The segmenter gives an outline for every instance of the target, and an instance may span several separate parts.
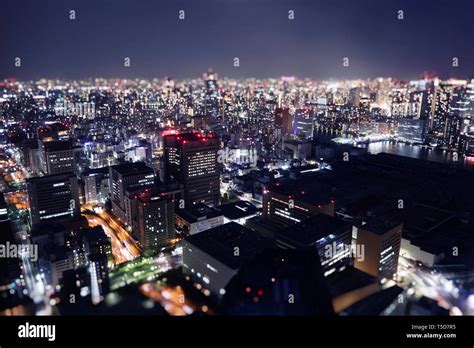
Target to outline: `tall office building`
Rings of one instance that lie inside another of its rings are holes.
[[[81,173],[82,182],[84,186],[84,202],[88,204],[105,203],[109,195],[109,176],[110,172],[108,167],[99,168],[85,171]]]
[[[23,159],[25,167],[29,169],[30,171],[35,172],[40,171],[42,167],[41,160],[41,153],[38,147],[38,141],[35,139],[31,140],[24,140],[22,149],[23,153]]]
[[[174,202],[164,195],[160,194],[157,190],[150,190],[146,189],[138,194],[132,202],[134,214],[132,214],[133,224],[133,232],[135,237],[140,243],[144,250],[154,252],[163,247],[169,246],[174,238],[176,237],[175,220]]]
[[[133,163],[126,163],[109,167],[109,178],[110,182],[109,186],[111,194],[112,210],[113,214],[119,218],[124,223],[130,223],[130,218],[127,218],[126,195],[126,191],[133,191],[154,186],[155,182],[155,174],[153,169],[147,166],[142,162],[137,162]]]
[[[73,145],[71,141],[51,141],[43,144],[43,156],[42,161],[43,171],[48,174],[55,174],[69,172],[75,172],[76,168],[76,162],[75,162]]]
[[[397,135],[400,140],[406,141],[414,143],[423,143],[425,139],[426,124],[425,120],[421,119],[411,118],[401,118],[398,120]]]
[[[295,109],[293,131],[294,135],[297,135],[303,139],[313,139],[314,123],[314,114],[312,110],[306,109]]]
[[[275,112],[275,123],[277,127],[281,128],[283,136],[284,135],[289,134],[292,130],[292,118],[290,113],[289,108],[276,107]]]
[[[392,279],[397,271],[401,239],[403,227],[403,223],[397,221],[375,220],[356,228],[357,240],[357,245],[363,245],[365,250],[364,258],[356,259],[354,266],[359,269],[376,277],[383,277]]]
[[[430,108],[429,129],[436,138],[442,138],[444,134],[446,124],[446,120],[448,115],[451,95],[450,93],[451,91],[450,86],[442,84],[435,83],[434,91],[429,100]]]
[[[314,215],[321,213],[328,215],[333,216],[335,203],[330,197],[330,188],[312,181],[313,188],[308,191],[304,191],[305,184],[303,180],[284,180],[277,183],[264,191],[262,213],[263,217],[274,221],[283,226],[288,226],[302,221]]]
[[[390,112],[392,118],[397,119],[401,117],[406,117],[409,108],[409,104],[407,98],[407,92],[405,88],[393,88],[390,94],[391,96],[391,108]]]
[[[52,219],[60,219],[68,217],[75,217],[80,215],[80,208],[78,187],[77,178],[72,172],[41,177],[33,178],[27,180],[27,189],[30,208],[30,221],[32,225]]]
[[[37,128],[38,153],[40,157],[41,169],[44,173],[53,174],[64,172],[75,171],[75,164],[72,144],[68,127],[64,123],[58,122],[53,123],[48,123]]]
[[[185,200],[187,205],[194,205],[199,203],[203,203],[211,206],[218,205],[220,194],[219,171],[217,159],[217,152],[219,148],[219,141],[214,134],[203,134],[196,132],[189,132],[183,133],[175,132],[171,134],[164,135],[164,180],[166,184],[178,182],[184,186]]]
[[[303,249],[314,247],[319,255],[324,276],[328,276],[335,272],[343,270],[348,266],[353,264],[352,249],[351,243],[352,235],[352,225],[345,221],[324,214],[321,214],[311,217],[297,224],[280,231],[275,234],[275,241],[277,246],[282,249]]]

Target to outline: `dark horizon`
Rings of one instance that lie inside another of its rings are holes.
[[[3,48],[0,54],[0,78],[13,77],[20,80],[54,79],[121,78],[165,78],[187,79],[200,76],[211,66],[221,77],[236,78],[268,78],[286,75],[323,80],[392,77],[403,80],[418,78],[425,71],[433,72],[443,78],[451,77],[466,78],[474,76],[474,66],[468,66],[474,58],[474,48],[467,43],[474,33],[471,21],[474,10],[474,2],[462,1],[453,7],[449,0],[388,0],[384,1],[368,0],[349,1],[345,0],[322,1],[296,0],[231,0],[224,2],[216,0],[204,0],[198,3],[181,0],[175,1],[88,0],[64,2],[57,0],[34,1],[30,0],[6,0],[2,7],[0,24]],[[131,67],[123,67],[123,59],[130,56]],[[14,57],[21,57],[21,67],[14,67]],[[179,20],[177,12],[185,9],[185,20]],[[234,56],[240,58],[240,67],[233,67]],[[452,67],[452,57],[458,57],[459,67]],[[343,67],[342,60],[346,56],[350,61],[349,67]],[[288,20],[288,10],[294,10],[295,19]],[[75,10],[76,20],[69,19],[69,10]],[[403,10],[404,20],[397,19],[398,10]]]

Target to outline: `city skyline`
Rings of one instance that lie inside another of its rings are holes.
[[[215,342],[236,333],[236,340],[299,342],[305,336],[313,343],[373,341],[465,343],[472,341],[467,327],[474,316],[474,63],[473,30],[474,2],[439,0],[142,0],[4,0],[0,14],[0,264],[0,320],[6,344],[29,342],[84,343],[92,340],[99,344],[158,342]],[[290,327],[305,320],[319,329],[309,334]],[[174,316],[190,318],[177,326]]]

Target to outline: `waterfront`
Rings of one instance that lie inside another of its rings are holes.
[[[453,152],[445,150],[418,145],[412,145],[400,142],[390,141],[383,141],[381,142],[375,142],[367,144],[359,144],[358,147],[367,148],[367,151],[372,154],[376,154],[384,152],[414,158],[445,163],[453,163]],[[459,154],[458,161],[471,169],[474,169],[474,157],[467,157],[462,154]]]

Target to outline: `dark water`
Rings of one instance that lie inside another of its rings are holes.
[[[453,163],[453,152],[447,151],[440,149],[424,147],[419,145],[411,145],[399,142],[389,141],[384,141],[382,142],[376,142],[368,144],[359,144],[358,147],[367,148],[368,152],[372,154],[377,154],[382,152],[419,159],[445,163]],[[474,157],[467,157],[461,154],[458,154],[458,162],[464,165],[470,169],[474,170]],[[320,139],[328,142],[333,138],[342,136],[334,132],[323,132],[319,131],[314,135]]]
[[[398,142],[385,141],[383,142],[379,142],[367,144],[358,144],[359,147],[367,148],[368,152],[372,154],[377,154],[383,152],[414,158],[446,163],[453,163],[453,154],[452,152],[439,149],[425,147],[418,145],[411,145]],[[458,154],[458,162],[463,164],[468,167],[474,169],[474,157],[466,157],[462,154]]]

